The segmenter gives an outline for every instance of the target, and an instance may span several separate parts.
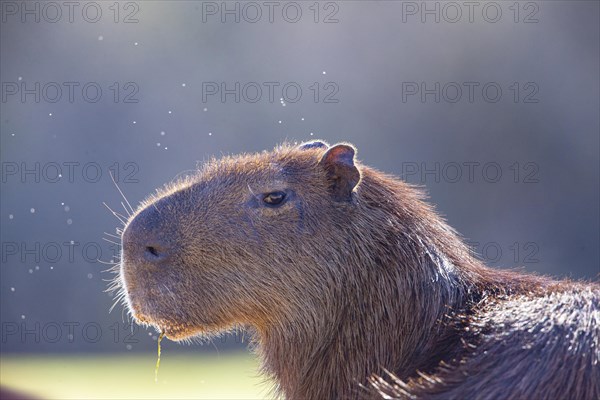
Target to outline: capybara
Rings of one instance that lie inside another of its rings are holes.
[[[283,144],[272,151],[213,159],[194,175],[175,181],[146,200],[131,216],[123,232],[119,284],[136,321],[154,326],[175,341],[194,336],[208,337],[238,328],[250,331],[265,374],[275,382],[275,395],[293,399],[403,398],[410,399],[600,399],[600,285],[596,282],[573,282],[486,267],[424,199],[420,190],[402,181],[357,162],[353,145],[314,141],[299,145]]]

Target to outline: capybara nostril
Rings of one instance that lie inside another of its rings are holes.
[[[146,249],[147,253],[148,251],[152,256],[157,257],[159,256],[159,253],[155,246],[147,246]]]
[[[149,245],[145,246],[144,253],[144,260],[155,263],[165,261],[168,257],[168,250],[162,245],[155,244],[153,245]]]
[[[136,262],[156,264],[164,263],[170,260],[170,256],[175,252],[170,239],[173,233],[164,227],[159,209],[154,207],[149,207],[138,214],[130,221],[123,234],[123,250],[125,258],[135,263]]]

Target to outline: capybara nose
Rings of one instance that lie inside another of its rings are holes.
[[[150,242],[144,247],[143,256],[146,261],[154,263],[158,263],[167,259],[169,253],[165,246],[154,242]]]
[[[125,259],[131,261],[135,261],[152,264],[159,266],[168,262],[173,251],[167,239],[168,233],[161,228],[160,217],[160,213],[155,207],[151,206],[141,212],[130,221],[123,234],[122,245]]]

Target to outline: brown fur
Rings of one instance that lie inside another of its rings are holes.
[[[145,202],[129,221],[123,236],[123,257],[120,276],[129,307],[138,321],[152,324],[175,340],[197,335],[210,336],[239,326],[251,330],[265,371],[276,383],[276,393],[291,399],[326,399],[372,397],[375,389],[385,396],[405,398],[559,398],[600,399],[600,285],[564,281],[488,268],[472,256],[457,234],[424,202],[422,194],[412,186],[354,161],[354,149],[348,145],[329,146],[318,143],[302,146],[283,145],[274,151],[210,161],[197,175],[172,184]],[[277,209],[261,204],[265,192],[287,191],[289,200]],[[144,258],[143,250],[152,245],[161,256],[152,262]]]

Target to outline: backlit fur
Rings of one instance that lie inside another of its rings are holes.
[[[597,283],[570,282],[488,268],[473,256],[457,234],[424,202],[422,192],[406,183],[355,161],[361,179],[347,202],[331,197],[331,178],[319,162],[328,147],[316,146],[299,147],[285,144],[272,151],[213,160],[193,176],[172,184],[144,202],[131,218],[123,235],[123,260],[119,276],[130,308],[137,320],[154,325],[175,340],[197,335],[210,336],[239,326],[250,330],[265,373],[275,381],[275,394],[290,399],[337,399],[373,397],[420,399],[476,398],[481,399],[600,398],[600,289]],[[140,227],[160,233],[174,254],[167,268],[158,268],[130,256]],[[292,197],[279,209],[260,205],[263,193],[286,190]]]

